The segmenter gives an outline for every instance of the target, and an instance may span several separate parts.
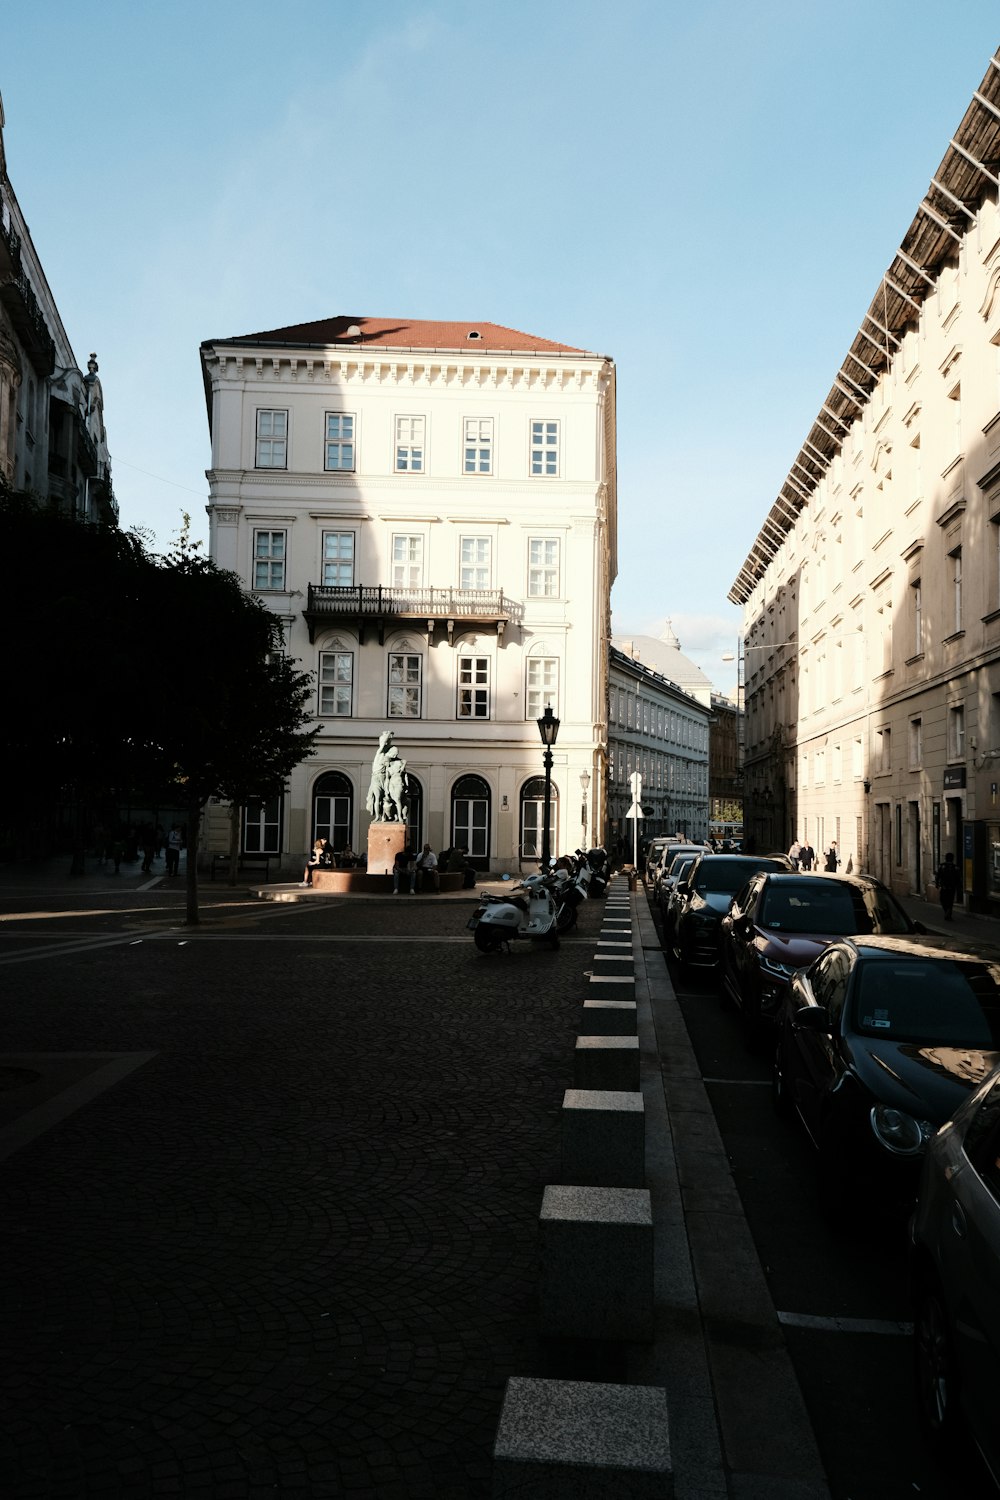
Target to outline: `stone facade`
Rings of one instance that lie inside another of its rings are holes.
[[[911,224],[729,596],[744,607],[747,830],[772,847],[807,838],[820,851],[836,839],[844,867],[868,869],[900,892],[932,893],[934,870],[945,852],[954,851],[972,902],[982,908],[1000,902],[1000,219],[994,163],[1000,153],[1000,72],[990,68]]]
[[[296,770],[280,803],[250,807],[244,822],[244,848],[266,845],[296,861],[318,833],[362,849],[368,832],[365,793],[378,734],[389,725],[411,778],[411,844],[467,845],[477,867],[513,872],[538,856],[543,800],[541,742],[536,722],[549,702],[562,723],[553,757],[552,850],[575,848],[588,828],[603,826],[610,587],[615,574],[615,369],[611,359],[493,325],[335,318],[246,337],[206,341],[201,350],[212,443],[209,513],[211,556],[241,577],[283,620],[288,651],[316,677],[317,755]],[[209,840],[224,839],[220,810],[210,809]]]

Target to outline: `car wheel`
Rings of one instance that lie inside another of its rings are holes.
[[[914,1330],[914,1379],[920,1425],[928,1445],[939,1456],[943,1457],[957,1440],[961,1424],[958,1399],[956,1362],[945,1302],[939,1286],[933,1277],[925,1273],[917,1284]]]
[[[497,952],[504,940],[503,934],[495,928],[480,922],[475,929],[474,936],[475,945],[479,951],[485,954]]]
[[[789,1118],[793,1111],[793,1103],[785,1075],[782,1039],[780,1033],[776,1041],[771,1080],[771,1098],[775,1113],[781,1117]]]

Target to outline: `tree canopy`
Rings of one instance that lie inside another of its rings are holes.
[[[295,765],[310,754],[317,730],[308,728],[311,678],[284,656],[280,622],[236,577],[198,554],[183,538],[167,557],[153,555],[141,535],[74,520],[0,487],[0,539],[8,565],[9,620],[17,633],[0,658],[0,684],[7,709],[5,734],[0,741],[0,765],[8,792],[7,820],[15,831],[37,821],[38,810],[59,802],[91,807],[127,795],[169,795],[186,803],[191,820],[213,794],[240,801],[279,790]],[[197,831],[189,825],[189,848]]]

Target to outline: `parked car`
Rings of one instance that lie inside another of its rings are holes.
[[[658,863],[664,847],[671,841],[668,836],[657,836],[650,840],[645,850],[644,865],[644,875],[647,883],[652,880],[654,871]]]
[[[693,850],[677,852],[672,861],[669,870],[661,876],[659,884],[659,903],[663,923],[664,945],[669,947],[672,940],[676,921],[677,898],[677,883],[687,875],[701,851]]]
[[[821,1193],[829,1213],[839,1216],[851,1202],[867,1197],[888,1205],[912,1205],[925,1146],[933,1132],[951,1116],[966,1096],[1000,1061],[1000,948],[961,946],[942,936],[843,938],[831,943],[810,967],[794,974],[785,997],[773,1067],[773,1098],[779,1112],[796,1110],[818,1151]]]
[[[662,899],[662,887],[664,878],[677,855],[685,855],[693,857],[709,852],[707,846],[699,843],[671,841],[661,850],[659,859],[654,869],[652,878],[653,900],[659,903]]]
[[[1000,1431],[996,1419],[1000,1404],[1000,1073],[992,1074],[928,1143],[915,1214],[911,1221],[911,1276],[914,1307],[914,1374],[921,1427],[933,1450],[949,1464],[959,1462],[972,1437],[996,1482],[1000,1486]]]
[[[761,856],[721,855],[702,853],[684,877],[676,885],[677,900],[671,946],[681,968],[696,967],[713,969],[718,965],[720,923],[734,896],[758,870],[778,870],[787,867],[776,860]]]
[[[867,876],[844,876],[818,873],[765,871],[755,875],[734,899],[721,924],[722,981],[725,993],[742,1011],[749,1032],[763,1022],[775,1022],[793,973],[813,962],[832,938],[851,935],[923,933],[924,927],[913,922],[891,892],[878,880]]]

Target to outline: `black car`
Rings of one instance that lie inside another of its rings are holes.
[[[760,872],[735,897],[721,924],[722,982],[726,996],[741,1008],[749,1032],[763,1022],[772,1022],[778,1017],[792,974],[813,962],[832,938],[854,935],[923,933],[924,927],[913,922],[891,892],[873,877],[797,872]]]
[[[778,1035],[773,1075],[774,1102],[780,1112],[796,1109],[819,1153],[821,1191],[826,1207],[837,1216],[850,1201],[868,1197],[888,1205],[912,1205],[927,1139],[952,1115],[966,1096],[1000,1061],[1000,947],[960,947],[943,936],[844,938],[831,943],[809,968],[794,974],[787,992]]]
[[[675,916],[671,946],[681,968],[715,968],[719,960],[719,939],[720,923],[733,897],[757,871],[788,869],[788,862],[783,859],[760,856],[720,855],[704,853],[675,885]]]

